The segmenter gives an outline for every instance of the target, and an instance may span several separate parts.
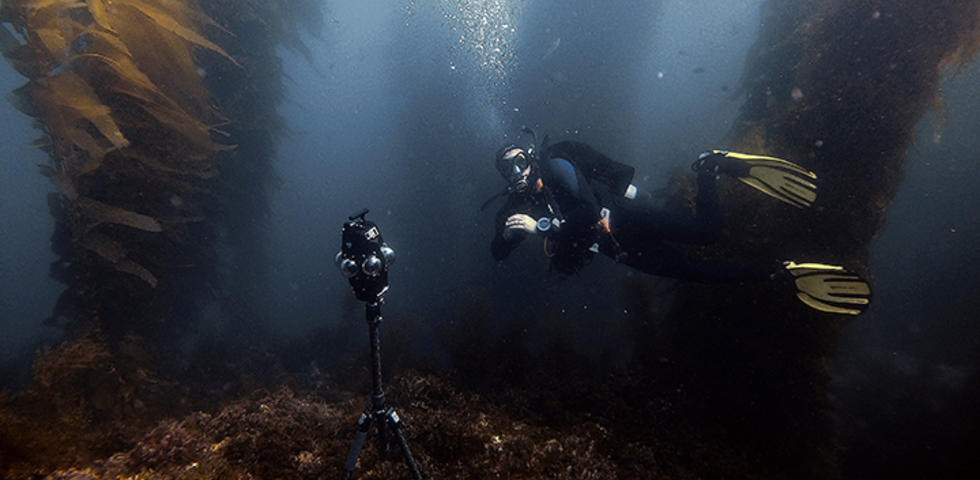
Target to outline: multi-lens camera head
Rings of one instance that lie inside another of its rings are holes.
[[[369,210],[366,209],[350,217],[343,227],[341,249],[336,256],[335,261],[343,276],[347,278],[358,301],[375,302],[381,300],[389,287],[387,277],[388,269],[395,259],[395,253],[384,241],[376,224],[364,218]]]

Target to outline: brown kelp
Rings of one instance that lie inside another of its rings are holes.
[[[40,168],[59,189],[48,201],[57,223],[52,245],[60,259],[52,265],[52,275],[69,286],[58,303],[52,319],[65,318],[74,332],[96,332],[118,338],[130,330],[152,335],[167,320],[168,300],[179,269],[206,278],[209,267],[201,263],[209,255],[208,204],[213,203],[212,180],[218,174],[217,153],[234,147],[214,140],[217,125],[226,121],[215,106],[198,70],[209,54],[231,64],[238,63],[205,35],[207,29],[229,37],[192,2],[172,0],[73,1],[67,0],[16,0],[4,3],[3,17],[22,38],[6,41],[5,57],[29,82],[14,92],[14,105],[37,119],[43,136],[40,142],[50,153],[50,163]]]
[[[37,357],[33,386],[6,399],[0,409],[0,428],[6,441],[0,445],[0,471],[36,471],[117,450],[138,436],[147,422],[190,409],[189,390],[159,372],[174,373],[170,346],[195,327],[202,305],[222,294],[218,274],[218,237],[232,243],[255,232],[234,229],[233,218],[251,218],[267,198],[259,187],[266,182],[280,132],[274,106],[281,97],[281,69],[274,50],[279,43],[298,44],[294,24],[319,25],[319,8],[314,1],[242,2],[199,2],[191,0],[11,0],[0,6],[0,49],[8,62],[29,81],[10,95],[13,104],[33,118],[43,137],[34,143],[50,154],[50,162],[40,168],[59,189],[48,197],[55,224],[52,247],[59,259],[51,265],[51,275],[68,286],[55,306],[50,322],[65,326],[70,340]],[[215,84],[215,71],[222,72],[225,84]],[[246,46],[235,43],[240,38],[254,39]],[[259,264],[257,254],[243,263]]]
[[[35,365],[34,386],[14,399],[19,420],[9,425],[19,443],[29,445],[23,459],[10,455],[9,460],[40,464],[97,454],[119,446],[145,420],[153,418],[150,398],[172,388],[157,377],[151,355],[130,358],[147,337],[157,342],[165,331],[187,327],[192,319],[169,315],[172,304],[187,300],[175,297],[173,285],[188,282],[201,286],[214,270],[205,260],[213,255],[208,211],[214,195],[210,184],[218,173],[216,154],[233,146],[213,141],[214,125],[225,121],[213,104],[197,70],[200,62],[211,55],[231,64],[236,61],[203,34],[206,28],[219,29],[190,2],[165,0],[88,1],[28,0],[4,2],[2,18],[18,36],[5,29],[4,56],[29,81],[12,94],[13,104],[35,119],[43,138],[37,142],[51,157],[41,170],[59,190],[48,197],[56,224],[51,246],[59,259],[51,265],[51,275],[68,286],[53,309],[52,321],[64,320],[71,339],[51,352],[40,355]]]
[[[749,96],[734,132],[737,145],[755,145],[799,160],[828,180],[821,183],[820,205],[809,224],[835,224],[836,235],[813,242],[835,252],[852,250],[854,260],[861,261],[861,249],[882,226],[884,212],[896,192],[906,151],[912,143],[914,126],[929,109],[940,106],[941,76],[944,67],[960,67],[974,58],[980,45],[980,6],[975,0],[948,0],[917,5],[899,1],[828,1],[803,3],[807,6],[788,19],[784,7],[768,6],[767,16],[787,19],[794,29],[781,32],[770,32],[768,43],[756,45],[749,59],[750,69],[743,86]]]
[[[974,0],[944,0],[935,2],[808,0],[797,2],[767,2],[763,9],[763,31],[749,55],[742,88],[747,97],[732,133],[731,148],[793,159],[817,173],[820,182],[817,204],[805,212],[793,211],[761,197],[725,192],[730,224],[740,225],[726,231],[724,244],[704,254],[765,260],[808,259],[840,263],[871,276],[867,269],[867,247],[882,225],[885,211],[895,194],[916,123],[938,102],[943,67],[961,65],[976,55],[980,37],[980,4]],[[682,289],[669,318],[675,327],[670,345],[692,387],[709,401],[709,412],[725,411],[725,424],[746,452],[773,452],[756,458],[778,477],[825,478],[834,475],[834,446],[827,395],[826,356],[831,353],[844,320],[796,306],[790,285],[773,284],[715,288],[687,287]]]

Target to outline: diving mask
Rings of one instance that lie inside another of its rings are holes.
[[[498,171],[513,189],[520,190],[527,188],[530,164],[530,159],[527,151],[515,145],[511,145],[501,150],[496,159],[496,167]]]

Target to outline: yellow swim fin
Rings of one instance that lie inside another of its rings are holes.
[[[702,155],[696,164],[698,168],[712,160],[722,173],[730,174],[742,182],[772,197],[799,208],[809,207],[816,199],[816,174],[796,164],[779,158],[733,152],[725,150],[713,150]]]
[[[871,291],[870,285],[854,273],[847,271],[844,267],[817,263],[798,263],[790,261],[784,263],[783,267],[792,275],[797,291],[797,297],[804,303],[814,309],[826,312],[853,315],[858,315],[867,309],[870,303]]]

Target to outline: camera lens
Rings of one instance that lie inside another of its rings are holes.
[[[347,278],[350,278],[358,274],[359,269],[358,266],[353,260],[347,259],[343,259],[340,264],[340,270],[343,276]]]
[[[380,252],[384,261],[384,265],[389,267],[394,263],[395,259],[395,251],[386,244],[385,244],[380,247]]]
[[[365,274],[373,277],[378,275],[381,273],[383,265],[381,260],[377,256],[372,255],[367,258],[363,263],[362,268]]]
[[[335,264],[339,269],[343,258],[343,252],[339,250],[335,256]]]

